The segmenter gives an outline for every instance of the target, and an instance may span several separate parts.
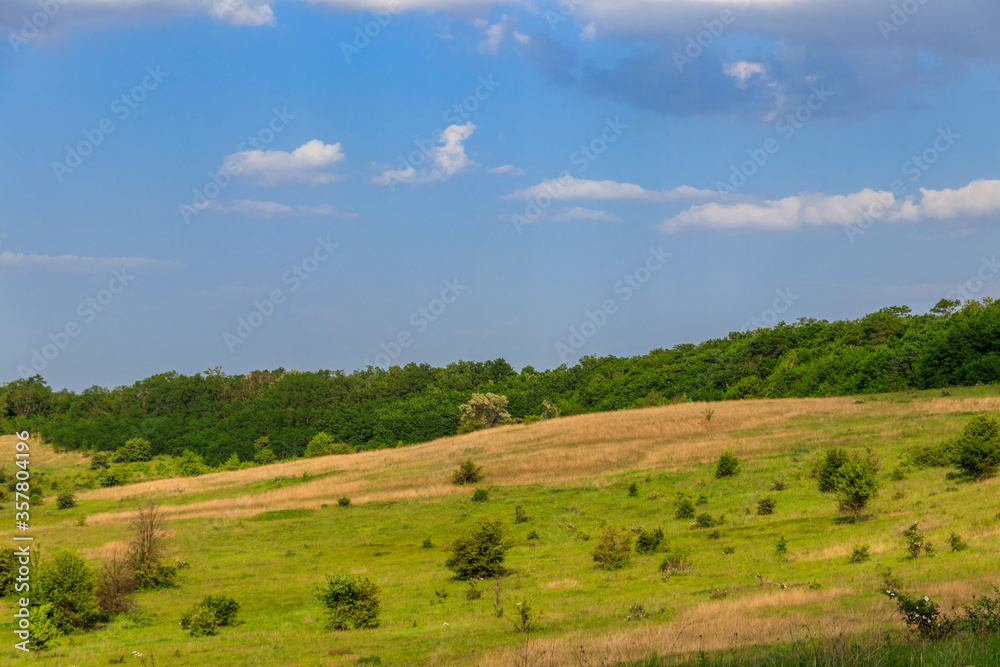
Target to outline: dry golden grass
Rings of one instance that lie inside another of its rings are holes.
[[[863,416],[886,421],[924,414],[1000,410],[1000,398],[903,402],[881,401],[858,403],[852,398],[815,398],[724,402],[711,404],[712,420],[705,420],[706,403],[689,403],[655,408],[576,416],[525,425],[508,426],[402,448],[298,460],[239,471],[221,472],[192,478],[162,480],[86,492],[81,499],[120,499],[148,494],[162,499],[229,489],[280,477],[333,474],[307,482],[252,495],[209,500],[165,508],[173,518],[247,517],[264,511],[299,508],[317,508],[346,495],[355,503],[401,500],[468,493],[467,489],[450,485],[450,473],[460,459],[471,456],[486,469],[485,485],[555,485],[590,479],[600,484],[600,476],[628,469],[668,470],[715,459],[728,448],[743,456],[760,456],[785,452],[802,434],[789,426],[789,420],[806,417],[836,426],[846,416]],[[126,520],[128,513],[97,514],[87,519],[93,525]]]

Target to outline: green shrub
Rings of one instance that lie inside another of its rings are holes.
[[[472,499],[473,502],[484,502],[488,501],[488,493],[485,489],[477,488],[474,492]]]
[[[831,448],[826,451],[819,460],[816,471],[818,481],[819,491],[824,493],[836,490],[836,477],[841,467],[851,459],[848,453],[843,448]]]
[[[593,559],[602,569],[609,570],[621,569],[629,565],[631,553],[631,536],[626,532],[614,526],[606,526],[602,531],[592,552]]]
[[[91,456],[90,467],[91,470],[103,470],[110,467],[108,452],[96,452]]]
[[[57,499],[57,509],[61,510],[73,508],[76,504],[75,496],[71,493],[61,493]]]
[[[852,458],[840,466],[834,479],[835,489],[839,507],[843,511],[847,513],[855,520],[861,517],[871,499],[875,498],[881,485],[874,466],[869,460],[858,458]]]
[[[673,549],[667,549],[664,557],[659,566],[659,571],[663,577],[669,577],[676,573],[684,572],[690,569],[691,565],[687,551],[671,548]]]
[[[425,538],[422,544],[422,548],[429,549],[434,547],[433,543],[430,537],[426,537],[428,538]]]
[[[152,448],[150,442],[142,438],[133,438],[129,440],[117,450],[115,458],[116,462],[137,462],[148,461],[152,459]]]
[[[678,519],[690,519],[694,517],[695,513],[695,505],[689,498],[681,494],[679,494],[675,504],[676,509],[675,516]]]
[[[723,453],[718,461],[715,474],[716,478],[730,477],[735,476],[740,472],[741,467],[741,463],[732,450],[728,450]]]
[[[351,499],[345,496],[346,497],[342,497],[338,498],[338,505],[342,507],[346,507],[351,505]]]
[[[788,544],[786,539],[784,535],[781,535],[776,543],[775,552],[777,556],[784,558],[787,554],[788,548]]]
[[[965,631],[979,635],[989,634],[994,635],[1000,634],[1000,588],[993,585],[995,596],[982,595],[974,598],[972,603],[964,607],[965,615],[959,622],[961,628]]]
[[[776,500],[772,497],[764,497],[758,501],[757,514],[762,516],[773,514],[776,506]]]
[[[527,515],[524,509],[520,504],[515,507],[515,516],[514,523],[517,524],[525,523],[529,520]]]
[[[908,628],[915,633],[922,639],[929,640],[938,640],[949,636],[954,630],[954,623],[946,617],[940,614],[939,606],[927,596],[914,598],[890,589],[884,593],[889,597],[895,600]]]
[[[638,492],[638,488],[637,483],[633,482],[628,486],[628,497],[638,497],[639,493]]]
[[[225,595],[208,595],[201,602],[195,605],[182,616],[180,624],[183,629],[190,630],[191,636],[210,636],[218,634],[218,628],[235,625],[240,606],[233,598]]]
[[[664,541],[664,533],[662,529],[658,528],[652,530],[642,530],[638,535],[636,539],[636,544],[635,548],[637,553],[642,554],[650,554],[656,552],[662,545]]]
[[[37,577],[37,586],[35,600],[38,604],[50,604],[52,608],[52,619],[61,632],[91,626],[97,613],[97,604],[94,594],[94,577],[89,565],[83,557],[72,551],[64,550],[56,553],[52,558],[41,561]]]
[[[352,453],[353,449],[345,443],[339,443],[331,436],[324,432],[319,432],[310,439],[304,453],[304,457],[308,458],[324,456],[336,454],[340,455]]]
[[[315,595],[324,606],[328,617],[326,627],[336,630],[342,630],[378,627],[380,622],[378,617],[381,604],[380,599],[381,591],[378,585],[367,577],[347,574],[326,574],[326,583],[319,587]]]
[[[540,539],[539,536],[538,532],[534,530],[531,530],[527,535],[527,539],[530,540],[536,540]]]
[[[63,634],[56,623],[53,604],[47,603],[41,605],[31,613],[31,625],[29,645],[31,650],[42,651],[53,647],[58,639]]]
[[[995,474],[1000,464],[1000,419],[983,413],[972,417],[965,425],[951,446],[955,465],[978,481]]]
[[[453,484],[458,485],[474,484],[479,482],[482,478],[482,468],[474,463],[472,459],[468,458],[460,462],[458,468],[453,472],[452,479]]]
[[[908,466],[904,465],[899,465],[894,468],[890,474],[890,479],[893,481],[901,481],[905,480],[909,471]]]
[[[870,559],[870,550],[868,545],[856,545],[848,557],[848,562],[854,564],[865,562]]]
[[[127,473],[120,469],[110,469],[101,473],[98,477],[98,484],[102,487],[111,487],[125,485],[129,482],[129,477]]]
[[[914,523],[908,528],[903,531],[903,536],[906,549],[912,559],[916,559],[922,550],[926,552],[928,544],[923,533],[919,531],[918,523]]]
[[[716,525],[716,521],[711,514],[707,513],[702,513],[697,516],[695,520],[695,525],[699,528],[708,528],[712,527]]]
[[[958,552],[967,549],[968,545],[962,537],[955,532],[951,532],[949,538],[949,544],[951,552]]]
[[[725,546],[723,549],[723,554],[726,555],[731,555],[735,553],[735,548],[731,546]]]
[[[482,598],[483,591],[481,587],[477,585],[476,580],[469,580],[467,590],[466,588],[465,596],[467,600],[476,600]]]
[[[197,476],[211,472],[210,468],[206,465],[202,456],[189,449],[185,449],[180,456],[174,460],[174,466],[178,474],[182,476]]]
[[[708,504],[709,501],[707,496],[704,494],[700,494],[696,500],[694,504],[697,506]]]
[[[507,553],[513,545],[501,520],[480,519],[469,531],[459,537],[452,543],[450,555],[444,564],[454,572],[458,579],[483,578],[491,578],[504,573],[503,563]]]

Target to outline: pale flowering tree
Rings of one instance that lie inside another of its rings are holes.
[[[461,413],[461,421],[463,426],[470,426],[490,428],[505,420],[509,419],[510,415],[507,411],[508,399],[504,396],[491,393],[482,394],[474,393],[469,402],[458,406]]]

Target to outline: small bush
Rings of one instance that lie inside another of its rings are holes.
[[[422,544],[422,548],[429,549],[434,547],[432,546],[434,546],[430,537],[426,537],[428,538],[425,538]]]
[[[869,545],[856,545],[848,557],[848,562],[854,564],[865,562],[870,559],[870,554]]]
[[[451,554],[446,561],[446,566],[454,572],[459,579],[482,578],[493,578],[504,573],[503,563],[507,552],[513,545],[501,520],[481,519],[466,533],[455,540],[451,547]]]
[[[659,566],[659,571],[664,578],[679,572],[683,572],[691,569],[691,564],[687,552],[675,548],[667,550],[665,555]]]
[[[870,460],[859,458],[852,458],[839,467],[834,478],[835,489],[839,508],[850,515],[852,519],[856,520],[860,518],[871,500],[877,496],[881,483],[878,478],[875,467]]]
[[[135,609],[134,593],[138,587],[136,582],[134,569],[132,563],[127,554],[121,551],[117,551],[103,561],[96,574],[95,597],[101,612],[108,615],[126,613]]]
[[[908,466],[903,465],[899,465],[892,470],[890,474],[890,479],[893,481],[901,481],[905,480],[909,471]]]
[[[218,634],[218,628],[235,625],[240,605],[231,597],[224,595],[213,596],[209,594],[201,602],[195,605],[182,616],[180,624],[183,629],[190,630],[191,636],[210,636]]]
[[[704,494],[700,494],[696,500],[694,504],[697,506],[705,505],[709,503],[708,497]]]
[[[602,569],[609,570],[621,569],[629,565],[631,550],[631,536],[626,532],[612,526],[607,526],[602,531],[592,552],[593,559]]]
[[[488,493],[485,489],[477,488],[474,492],[472,499],[473,502],[484,502],[488,501]]]
[[[465,596],[467,600],[476,600],[482,598],[483,591],[481,587],[477,585],[476,580],[469,580],[467,590],[466,588]]]
[[[903,537],[906,549],[912,559],[916,559],[920,554],[920,552],[926,550],[926,542],[924,534],[919,530],[918,523],[914,523],[910,527],[903,531]]]
[[[73,508],[76,504],[76,500],[74,494],[70,493],[61,493],[57,499],[57,509],[61,510]]]
[[[338,505],[342,507],[346,507],[351,505],[351,500],[350,498],[345,496],[346,497],[342,497],[338,498]]]
[[[995,596],[982,595],[975,598],[971,604],[964,607],[965,615],[959,622],[962,629],[979,635],[990,634],[1000,634],[1000,588],[994,585]]]
[[[368,577],[346,574],[326,575],[326,582],[319,587],[315,594],[316,598],[325,606],[327,615],[327,628],[337,630],[372,628],[378,627],[380,622],[378,617],[381,604],[380,599],[381,591],[378,585]]]
[[[716,478],[730,477],[735,476],[740,472],[741,466],[741,462],[730,449],[723,453],[718,461],[715,474]]]
[[[452,479],[453,484],[458,485],[474,484],[479,482],[482,478],[482,468],[474,463],[472,459],[468,458],[460,462],[458,468],[453,472]]]
[[[735,553],[735,548],[731,546],[725,546],[723,549],[723,554],[726,555],[731,555]]]
[[[787,483],[783,480],[774,480],[771,486],[771,491],[784,491],[787,487]]]
[[[36,579],[38,585],[31,588],[36,591],[35,598],[39,604],[50,604],[52,608],[52,620],[61,632],[66,632],[76,628],[89,627],[92,623],[98,608],[94,593],[94,578],[90,567],[83,557],[74,552],[65,550],[57,553],[52,558],[42,561]]]
[[[951,532],[949,538],[949,544],[951,552],[958,552],[966,549],[968,545],[960,535],[954,532]]]
[[[514,523],[519,524],[524,523],[528,521],[528,517],[524,509],[520,504],[515,507],[515,516]]]
[[[98,484],[103,488],[125,485],[129,482],[129,476],[121,469],[103,471],[98,477]]]
[[[914,598],[890,589],[884,593],[889,597],[896,600],[898,608],[901,613],[908,628],[921,638],[927,640],[938,640],[949,636],[954,630],[954,623],[946,617],[941,615],[938,605],[927,596]]]
[[[637,554],[650,554],[656,552],[662,546],[664,539],[664,533],[662,529],[657,528],[653,530],[643,530],[637,535],[635,548]]]
[[[637,483],[633,482],[628,486],[628,497],[638,497],[639,493],[638,492],[638,488]]]
[[[964,472],[978,481],[995,474],[1000,465],[1000,419],[982,413],[971,418],[951,445],[954,456],[954,463]]]
[[[110,467],[108,452],[95,452],[91,458],[90,465],[90,470],[103,470]]]
[[[535,530],[531,530],[527,535],[527,539],[530,540],[536,540],[540,539],[538,532]]]
[[[688,497],[679,494],[675,504],[676,509],[675,516],[678,519],[690,519],[694,517],[695,513],[695,505]]]
[[[31,627],[29,647],[33,650],[40,651],[52,648],[58,639],[63,634],[57,625],[55,619],[55,613],[52,604],[43,604],[31,613]]]
[[[787,541],[784,535],[781,535],[776,543],[775,551],[776,555],[783,558],[787,555],[788,547]]]
[[[710,421],[715,411],[712,409],[706,409],[702,413],[706,420],[706,421]]]
[[[703,513],[696,516],[695,523],[698,528],[708,528],[712,527],[716,525],[716,521],[711,514],[707,513]]]
[[[764,497],[758,501],[757,514],[762,516],[773,514],[776,506],[776,500],[772,497]]]

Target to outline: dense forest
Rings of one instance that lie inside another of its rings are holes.
[[[236,454],[244,461],[253,459],[255,439],[266,435],[279,458],[302,456],[309,439],[320,430],[357,449],[393,447],[455,434],[460,424],[459,406],[476,393],[489,392],[506,396],[512,421],[624,409],[691,400],[710,401],[765,397],[834,396],[1000,382],[1000,303],[988,298],[978,301],[942,301],[926,315],[913,315],[908,307],[889,307],[853,321],[798,320],[695,344],[681,344],[633,358],[584,356],[575,366],[538,371],[529,366],[518,372],[502,359],[484,362],[459,361],[442,368],[412,363],[386,370],[371,367],[353,372],[265,370],[230,376],[216,368],[190,377],[168,371],[113,390],[95,386],[81,392],[53,391],[40,376],[12,381],[0,387],[0,428],[6,433],[24,429],[39,432],[61,449],[114,450],[136,436],[150,441],[154,454],[180,455],[187,448],[215,466]]]

